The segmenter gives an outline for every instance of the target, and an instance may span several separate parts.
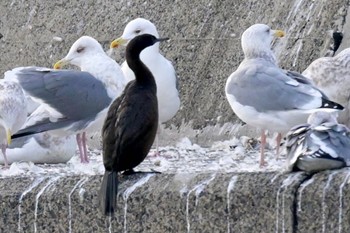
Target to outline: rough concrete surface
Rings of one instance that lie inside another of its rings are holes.
[[[221,133],[223,137],[229,137],[238,132],[231,123],[238,122],[225,99],[224,88],[227,77],[236,69],[243,57],[240,45],[240,36],[243,30],[255,23],[266,23],[272,27],[285,30],[287,34],[286,38],[276,41],[274,47],[281,66],[287,69],[301,71],[316,58],[326,55],[332,47],[332,31],[344,32],[344,38],[349,38],[348,0],[317,1],[289,0],[203,1],[178,0],[172,1],[121,1],[103,0],[75,1],[13,0],[0,2],[0,59],[0,72],[19,66],[33,65],[50,67],[59,59],[64,57],[72,43],[82,35],[89,35],[100,41],[107,50],[110,42],[121,34],[126,23],[136,17],[148,18],[156,24],[161,36],[169,36],[173,40],[161,46],[162,51],[175,65],[179,78],[182,106],[175,118],[168,123],[187,135],[190,131],[184,127],[192,129],[191,134],[193,138],[203,137],[207,141]],[[0,179],[0,193],[1,205],[0,232],[350,232],[350,223],[348,169],[321,173],[311,176],[300,173],[289,175],[270,173],[210,174],[167,174],[151,176],[147,183],[135,189],[126,203],[122,195],[130,187],[147,175],[137,175],[121,181],[117,216],[110,220],[101,216],[97,209],[97,194],[101,180],[101,176],[83,177],[57,177],[9,178]],[[123,59],[123,51],[116,51],[116,58],[120,63]],[[298,210],[299,200],[302,206]],[[341,50],[347,45],[341,45]]]
[[[121,178],[116,216],[112,219],[102,216],[98,209],[97,196],[102,176],[88,176],[84,177],[70,176],[55,176],[28,178],[18,177],[14,178],[0,179],[1,194],[0,192],[1,204],[0,232],[7,232],[191,232],[349,232],[350,227],[349,186],[348,182],[350,175],[349,168],[335,171],[319,173],[312,176],[302,173],[285,174],[273,173],[231,173],[173,174],[140,174]]]
[[[296,232],[300,233],[305,232],[350,232],[350,208],[349,203],[350,193],[349,178],[350,176],[349,169],[341,169],[343,170],[332,171],[316,174],[309,178],[310,182],[304,182],[305,188],[303,189],[299,188],[296,200],[296,214],[298,221],[298,227]]]
[[[225,98],[224,88],[227,77],[236,69],[243,57],[240,46],[240,34],[253,23],[267,23],[273,28],[285,29],[287,37],[276,42],[276,53],[284,68],[302,71],[311,61],[326,54],[331,47],[333,31],[343,31],[348,8],[348,0],[320,1],[279,1],[265,0],[233,1],[229,0],[219,1],[124,1],[51,1],[36,0],[22,1],[13,0],[0,2],[0,33],[4,35],[0,41],[1,53],[0,72],[19,66],[33,65],[50,67],[67,53],[72,43],[82,35],[89,35],[100,41],[107,50],[109,43],[121,34],[127,22],[136,17],[146,17],[156,24],[161,36],[168,36],[173,40],[162,45],[161,50],[175,65],[179,78],[182,106],[180,111],[170,123],[179,126],[184,123],[189,123],[198,130],[208,125],[222,124],[236,120]],[[117,53],[117,60],[122,62],[123,51]],[[55,37],[59,37],[64,40],[60,43]]]

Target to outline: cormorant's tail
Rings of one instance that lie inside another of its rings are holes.
[[[102,182],[100,190],[99,195],[100,208],[103,214],[109,216],[113,216],[114,214],[117,202],[118,181],[118,175],[116,171],[105,171]]]

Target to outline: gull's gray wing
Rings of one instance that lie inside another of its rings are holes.
[[[42,119],[35,124],[19,131],[13,138],[19,137],[31,134],[70,126],[74,130],[82,129],[95,119],[99,112],[108,107],[112,100],[108,95],[107,91],[103,83],[87,72],[68,70],[54,70],[34,67],[19,70],[16,74],[16,79],[28,95],[37,99],[46,104],[51,108],[58,112],[61,116],[53,120],[51,119],[56,117],[47,117]]]
[[[254,107],[258,112],[277,111],[281,111],[301,109],[312,109],[328,107],[326,108],[344,109],[341,105],[328,100],[320,91],[312,86],[312,85],[297,81],[287,75],[282,69],[270,65],[262,60],[260,60],[255,60],[242,63],[238,70],[230,76],[230,82],[227,87],[227,94],[233,95],[240,104]]]
[[[297,168],[304,171],[313,172],[322,170],[338,168],[350,165],[350,134],[348,128],[343,125],[326,122],[317,126],[312,126],[309,124],[300,125],[292,128],[287,135],[287,140],[286,144],[287,152],[287,171],[291,171]]]
[[[71,119],[81,119],[93,115],[108,107],[112,100],[108,95],[103,83],[87,72],[68,70],[42,70],[35,68],[27,68],[21,70],[17,75],[18,82],[29,95],[39,99],[65,116]]]
[[[12,149],[17,148],[21,148],[26,144],[27,144],[30,139],[34,137],[32,136],[26,136],[24,137],[17,138],[13,140],[12,140],[10,145],[8,145],[8,148]]]
[[[328,124],[326,123],[319,126],[313,127],[309,137],[306,138],[306,142],[310,150],[309,154],[321,155],[329,158],[342,160],[348,164],[346,165],[350,165],[350,134],[348,129],[346,126],[338,124]]]
[[[298,125],[294,127],[287,133],[286,138],[286,142],[287,160],[286,165],[287,163],[287,168],[286,166],[287,171],[291,171],[293,170],[298,159],[304,154],[306,150],[305,143],[305,138],[310,131],[310,124],[301,124],[303,125]]]
[[[310,79],[297,72],[288,70],[283,70],[286,75],[291,78],[301,83],[310,85],[314,85],[313,81]]]

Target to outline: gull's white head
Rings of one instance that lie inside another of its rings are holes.
[[[337,124],[337,118],[338,114],[339,113],[335,112],[317,111],[309,115],[307,122],[311,125],[316,126],[326,123],[332,123]]]
[[[258,56],[259,57],[262,55],[271,53],[271,44],[274,37],[282,37],[286,34],[283,31],[279,30],[272,30],[268,25],[262,24],[254,24],[244,31],[243,35],[242,33],[241,43],[243,51],[246,57],[250,58],[254,58],[254,56]]]
[[[116,48],[121,45],[127,45],[127,43],[135,37],[139,35],[146,34],[150,34],[156,37],[156,38],[160,38],[156,28],[154,24],[148,20],[143,18],[136,18],[128,23],[125,28],[123,33],[122,36],[112,42],[110,47],[112,48]],[[156,46],[158,46],[158,43],[156,43]]]
[[[69,51],[67,55],[62,59],[56,63],[55,63],[54,67],[55,69],[59,69],[63,66],[67,64],[70,64],[75,65],[81,68],[81,67],[85,60],[94,55],[99,54],[105,54],[105,53],[101,45],[98,41],[91,37],[87,36],[82,36],[75,42],[74,42]]]

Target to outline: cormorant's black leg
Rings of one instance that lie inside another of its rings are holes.
[[[147,174],[152,173],[161,174],[161,172],[156,171],[152,169],[150,170],[152,171],[147,172],[149,171],[136,171],[132,169],[127,169],[129,170],[125,170],[122,174],[122,175],[126,175],[127,177],[127,175],[140,174]]]

